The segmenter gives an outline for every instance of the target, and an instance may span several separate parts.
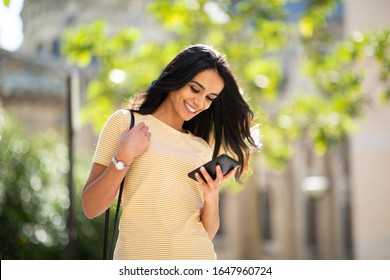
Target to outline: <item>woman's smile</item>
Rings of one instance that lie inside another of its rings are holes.
[[[198,110],[195,109],[189,104],[185,101],[184,100],[185,107],[186,107],[188,112],[192,114],[195,114]]]

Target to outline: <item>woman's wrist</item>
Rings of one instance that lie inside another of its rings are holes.
[[[214,204],[209,203],[205,203],[202,210],[202,216],[207,217],[212,217],[216,215],[219,215],[219,205],[218,203]]]
[[[117,160],[122,161],[126,166],[131,165],[131,164],[133,161],[134,160],[133,157],[129,156],[127,152],[127,154],[120,151],[117,151],[117,152],[114,156]]]
[[[201,218],[208,218],[219,217],[219,208],[217,211],[209,213],[207,212],[202,212],[201,216],[203,217]]]

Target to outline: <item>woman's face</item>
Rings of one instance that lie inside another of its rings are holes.
[[[189,120],[201,112],[208,109],[213,101],[221,92],[224,86],[224,81],[215,69],[208,69],[198,73],[190,82],[189,82],[183,87],[170,93],[167,97],[171,104],[175,112],[184,122]]]

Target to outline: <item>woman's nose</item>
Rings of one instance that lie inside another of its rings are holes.
[[[195,98],[194,99],[194,104],[199,108],[196,108],[196,109],[200,110],[198,109],[203,109],[204,105],[204,100],[206,99],[202,96],[200,95]]]

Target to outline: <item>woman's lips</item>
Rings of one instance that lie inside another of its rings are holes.
[[[184,101],[185,106],[189,112],[193,114],[197,112],[197,110],[192,107],[186,102]]]

